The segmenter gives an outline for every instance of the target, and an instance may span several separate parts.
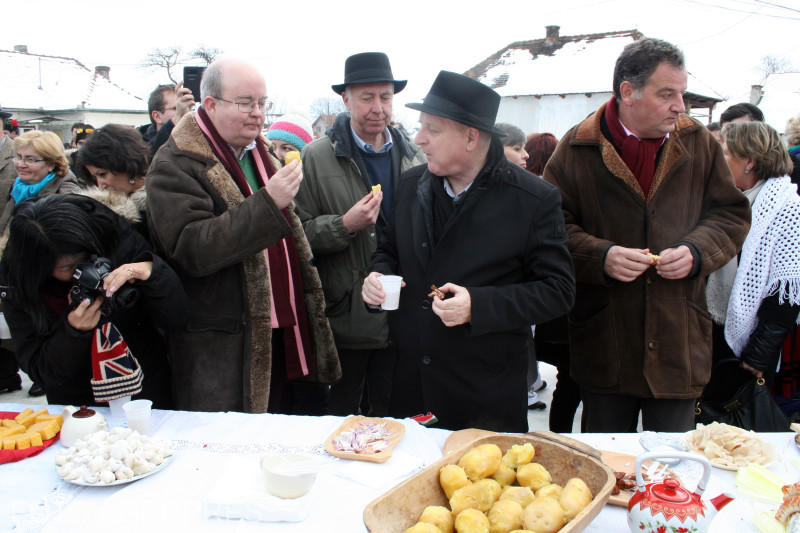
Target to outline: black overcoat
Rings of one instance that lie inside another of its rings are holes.
[[[439,426],[454,430],[470,427],[513,432],[527,432],[526,342],[531,324],[547,321],[567,312],[573,303],[575,284],[558,191],[547,183],[506,160],[499,142],[493,139],[487,162],[446,224],[437,243],[433,238],[433,187],[443,183],[422,165],[405,172],[397,193],[393,219],[373,258],[373,271],[402,275],[407,285],[401,291],[400,309],[389,313],[391,336],[398,349],[391,414],[400,417],[431,411],[439,418]],[[430,287],[450,282],[467,288],[471,298],[471,322],[462,326],[446,327],[431,309]]]

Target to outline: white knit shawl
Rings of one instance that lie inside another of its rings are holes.
[[[800,199],[793,184],[788,176],[767,180],[752,207],[751,227],[744,243],[728,306],[725,328],[725,337],[734,353],[739,357],[757,324],[757,313],[763,299],[778,293],[780,304],[788,300],[791,305],[800,305]]]

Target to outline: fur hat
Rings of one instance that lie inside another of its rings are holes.
[[[311,123],[304,116],[293,114],[285,114],[274,123],[270,127],[267,134],[267,139],[272,140],[280,140],[295,146],[298,150],[302,150],[306,145],[313,140],[312,127]]]

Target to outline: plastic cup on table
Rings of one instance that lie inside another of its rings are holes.
[[[143,435],[149,434],[150,428],[152,401],[145,399],[140,399],[129,402],[123,406],[127,422],[129,428],[138,432]]]
[[[399,306],[400,293],[402,280],[402,276],[390,275],[381,275],[378,279],[386,296],[385,300],[381,306],[381,309],[386,310],[396,310]]]
[[[110,416],[116,418],[122,418],[124,415],[123,407],[132,400],[130,395],[129,395],[120,398],[109,400]]]

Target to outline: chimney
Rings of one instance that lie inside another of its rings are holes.
[[[27,45],[15,45],[14,47],[14,51],[16,52],[25,53],[27,54],[28,53],[28,49]]]
[[[551,44],[558,40],[559,34],[560,26],[554,25],[546,26],[546,42]]]
[[[755,105],[759,104],[763,96],[763,85],[751,85],[750,99],[749,100],[751,104]]]
[[[108,66],[96,66],[95,69],[95,78],[100,77],[110,80],[110,67]]]

